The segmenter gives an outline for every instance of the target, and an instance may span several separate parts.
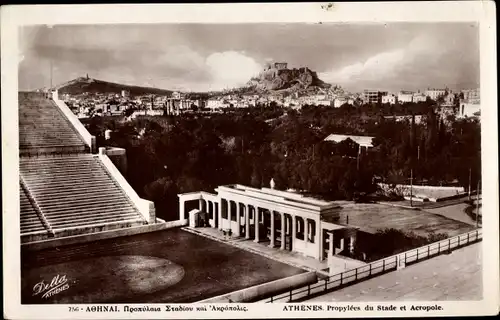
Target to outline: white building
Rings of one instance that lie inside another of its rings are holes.
[[[336,98],[334,101],[334,107],[337,108],[341,107],[343,105],[347,102],[347,100],[343,98]]]
[[[396,96],[392,94],[390,94],[382,96],[381,101],[382,104],[387,104],[385,103],[391,104],[395,104],[396,102]]]
[[[336,97],[333,102],[333,106],[336,108],[338,108],[347,103],[347,104],[352,105],[354,104],[354,99],[345,97]]]
[[[222,108],[223,106],[223,101],[218,99],[210,99],[208,100],[207,101],[207,108],[211,109],[215,109]]]
[[[458,116],[459,118],[468,117],[468,118],[473,117],[480,116],[480,104],[462,103],[461,103],[459,107]]]
[[[462,90],[463,98],[466,102],[467,103],[475,104],[479,104],[480,102],[480,92],[479,88],[475,89],[470,89]]]
[[[331,134],[325,138],[324,141],[332,141],[337,143],[345,140],[349,138],[358,144],[362,147],[364,147],[368,148],[373,147],[372,141],[374,137],[368,136],[345,135],[340,134]]]
[[[416,103],[421,102],[425,102],[427,100],[427,96],[425,94],[419,93],[414,93],[412,97],[413,101],[414,102]]]
[[[429,89],[425,91],[425,94],[428,98],[429,97],[434,100],[437,100],[440,96],[444,96],[446,93],[447,89]]]
[[[400,91],[398,94],[397,99],[400,104],[405,103],[409,103],[414,102],[413,98],[415,93],[411,91]]]
[[[347,225],[345,215],[338,214],[339,206],[335,203],[304,196],[297,193],[266,188],[259,189],[237,184],[220,186],[215,189],[216,194],[203,191],[179,194],[179,220],[188,222],[191,227],[211,227],[227,232],[254,242],[265,244],[270,250],[296,252],[333,265],[336,260],[334,256],[343,252],[354,252],[355,245],[359,227]],[[186,202],[197,202],[199,209],[186,212]]]
[[[326,95],[310,95],[312,96],[307,96],[300,98],[301,104],[303,105],[307,105],[326,106],[331,106],[332,104],[331,100],[328,99]]]
[[[173,92],[172,95],[172,99],[181,99],[181,93],[179,92]]]

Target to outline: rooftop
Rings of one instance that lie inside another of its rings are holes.
[[[349,138],[350,139],[362,146],[367,147],[373,147],[372,141],[374,137],[368,136],[347,135],[339,134],[331,134],[325,138],[324,141],[332,141],[337,142],[337,143],[345,140]]]
[[[305,196],[299,193],[288,191],[283,191],[264,187],[260,189],[237,184],[220,186],[215,191],[225,191],[232,192],[233,190],[237,193],[252,197],[290,205],[310,209],[322,210],[327,209],[329,210],[337,206],[334,202],[322,200],[308,196]]]

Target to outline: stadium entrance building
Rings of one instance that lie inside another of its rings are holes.
[[[190,227],[206,227],[217,228],[221,231],[278,249],[298,252],[322,261],[333,255],[345,252],[353,252],[357,228],[343,224],[337,224],[330,222],[338,220],[338,207],[335,203],[304,196],[295,192],[281,191],[269,188],[263,188],[259,189],[236,184],[220,186],[215,189],[216,194],[205,192],[196,192],[179,194],[179,220],[189,220]],[[198,208],[186,213],[186,204],[190,201],[198,201]]]

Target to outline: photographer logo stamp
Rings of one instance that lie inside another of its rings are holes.
[[[66,275],[60,275],[58,274],[52,278],[50,282],[43,280],[34,285],[33,290],[33,296],[41,295],[41,299],[47,299],[57,294],[67,290],[70,287]]]

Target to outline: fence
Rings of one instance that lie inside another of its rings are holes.
[[[342,272],[321,280],[314,284],[275,295],[260,301],[265,303],[282,302],[291,302],[298,301],[339,289],[370,278],[398,269],[398,265],[401,267],[426,259],[436,256],[442,253],[449,253],[453,250],[478,241],[482,240],[482,229],[478,229],[456,236],[415,249],[414,249],[376,261],[360,267]]]

